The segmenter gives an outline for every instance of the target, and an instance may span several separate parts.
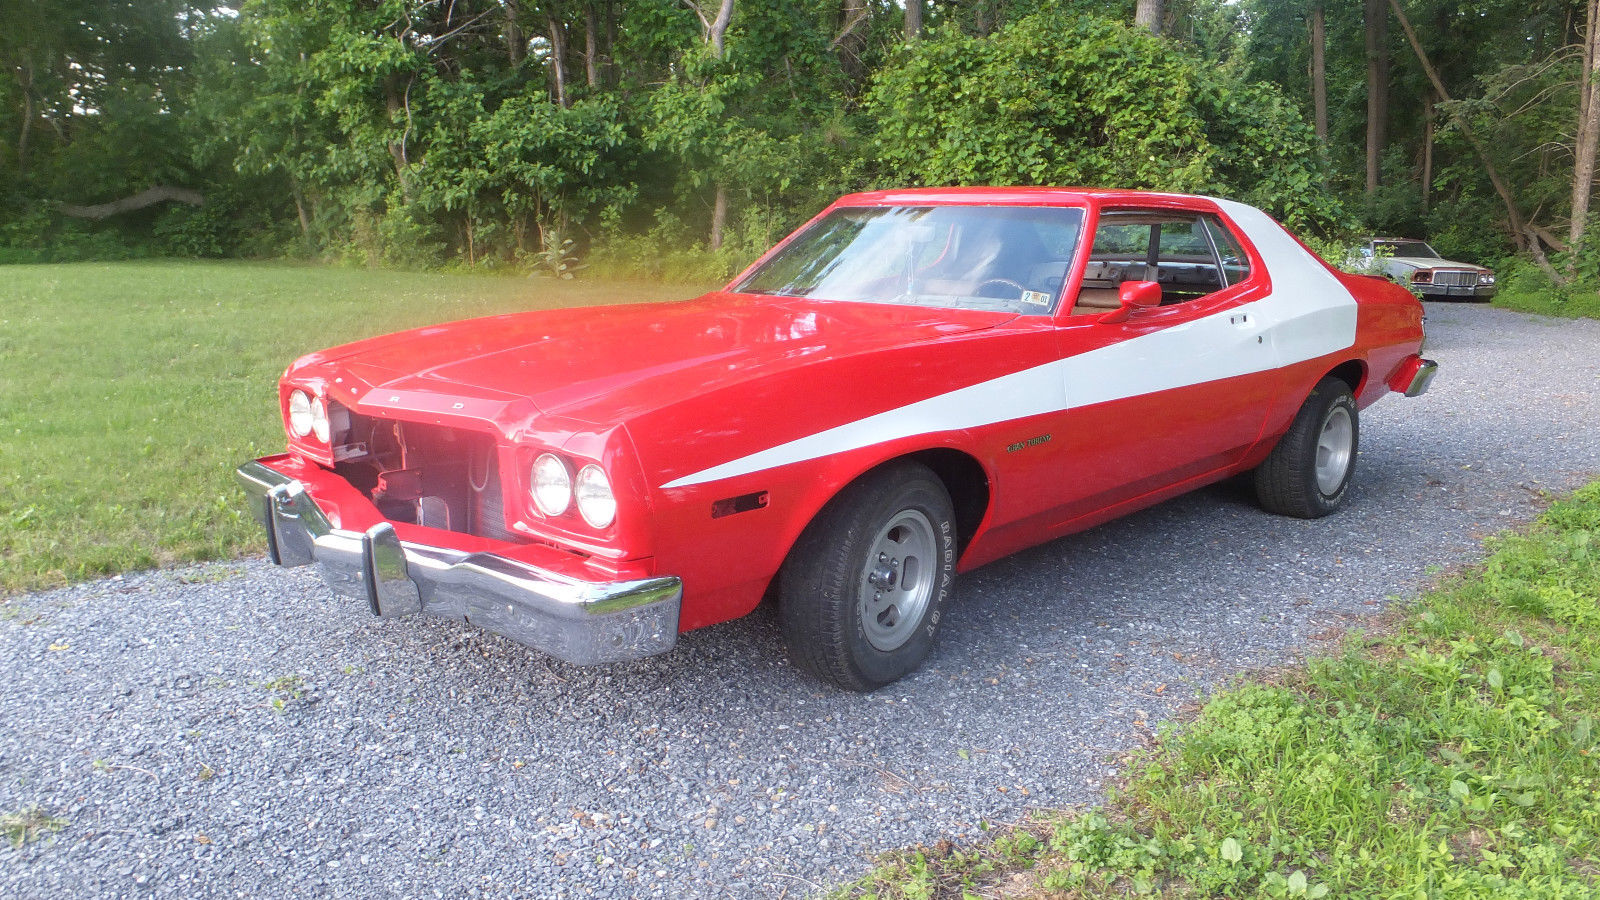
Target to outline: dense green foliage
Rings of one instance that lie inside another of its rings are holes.
[[[1317,897],[1552,898],[1595,896],[1600,877],[1600,682],[1600,482],[1553,506],[1529,535],[1499,538],[1487,563],[1428,596],[1387,637],[1350,643],[1344,655],[1316,661],[1283,684],[1249,683],[1211,698],[1191,725],[1166,733],[1163,746],[1137,761],[1125,789],[1105,807],[1082,815],[1055,815],[1006,833],[990,847],[903,854],[842,894],[855,897],[918,898],[987,895],[983,885],[1004,885],[1012,896]]]
[[[232,468],[247,458],[281,451],[285,439],[272,385],[288,359],[331,344],[440,321],[532,309],[688,297],[697,289],[608,281],[573,281],[339,269],[283,264],[159,261],[12,266],[0,291],[0,486],[0,595],[174,562],[228,556],[261,548],[261,530],[242,513]]]
[[[1560,287],[1551,284],[1547,276],[1526,260],[1511,260],[1501,276],[1499,292],[1493,301],[1496,306],[1537,314],[1575,318],[1579,317],[1600,319],[1600,278],[1588,273],[1576,284]]]
[[[986,37],[972,37],[950,28],[920,43],[877,74],[866,108],[878,125],[873,150],[890,181],[930,185],[969,184],[1107,185],[1226,195],[1268,208],[1297,227],[1335,224],[1337,207],[1319,187],[1322,171],[1313,133],[1303,117],[1269,85],[1240,81],[1184,46],[1118,22],[1076,15],[1040,14]]]
[[[1320,239],[1343,239],[1356,229],[1430,237],[1445,254],[1492,264],[1524,244],[1457,119],[1469,123],[1506,182],[1522,219],[1561,235],[1570,198],[1585,6],[1575,0],[1405,0],[1402,6],[1454,100],[1440,104],[1392,14],[1378,45],[1389,67],[1379,183],[1366,191],[1368,22],[1360,4],[1294,0],[1166,0],[1162,36],[1133,28],[1133,1],[1025,0],[923,1],[925,31],[908,38],[904,0],[737,0],[723,41],[710,34],[721,0],[245,0],[227,8],[174,1],[11,0],[0,40],[0,261],[138,256],[299,256],[362,263],[642,271],[661,276],[724,276],[841,192],[916,183],[1082,184],[1214,192],[1256,203]],[[1311,22],[1318,8],[1326,26],[1327,140],[1312,133]],[[204,194],[204,206],[171,201],[87,217],[81,208],[132,197],[158,184]],[[1584,291],[1600,283],[1600,268],[1551,252],[1552,263]],[[1543,269],[1524,281],[1542,291]]]

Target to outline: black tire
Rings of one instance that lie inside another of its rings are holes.
[[[933,647],[944,605],[953,590],[956,555],[956,533],[952,503],[942,483],[927,466],[903,461],[873,472],[846,488],[816,516],[793,547],[779,575],[779,607],[782,630],[794,664],[838,688],[863,692],[882,687],[916,670]]]
[[[1348,385],[1342,379],[1327,377],[1317,384],[1287,430],[1267,458],[1254,472],[1255,491],[1260,505],[1270,512],[1307,519],[1325,516],[1337,511],[1345,501],[1354,472],[1359,445],[1359,425],[1358,410]]]

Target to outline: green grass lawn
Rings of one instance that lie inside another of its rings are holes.
[[[1600,898],[1600,568],[1600,485],[1599,481],[1551,508],[1528,534],[1497,539],[1488,562],[1426,595],[1381,637],[1351,637],[1342,655],[1314,661],[1304,670],[1253,680],[1211,698],[1191,723],[1165,732],[1161,747],[1134,758],[1125,784],[1103,807],[1083,814],[1055,813],[1001,833],[987,845],[895,852],[865,879],[834,896],[904,900],[934,898],[1260,897],[1265,898]]]
[[[176,562],[224,557],[263,547],[256,525],[247,516],[231,473],[240,460],[279,451],[285,440],[276,406],[276,379],[291,360],[309,350],[401,328],[514,310],[685,298],[704,288],[652,284],[408,273],[271,264],[174,262],[0,266],[0,594]]]

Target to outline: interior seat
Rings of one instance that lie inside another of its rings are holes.
[[[1079,292],[1072,309],[1071,315],[1099,314],[1118,309],[1121,305],[1118,288],[1082,287]]]

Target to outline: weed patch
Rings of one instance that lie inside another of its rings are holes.
[[[979,848],[894,853],[862,881],[837,892],[838,897],[926,898],[968,895],[1105,897],[1147,892],[1168,897],[1578,897],[1600,893],[1600,729],[1600,492],[1599,481],[1552,507],[1528,533],[1496,538],[1488,561],[1431,591],[1383,637],[1347,639],[1344,651],[1270,683],[1247,682],[1213,697],[1181,732],[1168,728],[1157,748],[1134,755],[1125,786],[1104,807],[1085,814],[1050,813]]]
[[[290,704],[305,698],[308,688],[306,681],[300,675],[290,674],[252,685],[266,692],[268,704],[277,712],[282,713]]]
[[[68,823],[66,820],[52,816],[36,805],[32,805],[15,812],[0,814],[0,827],[13,849],[18,849],[48,833],[60,832]]]

